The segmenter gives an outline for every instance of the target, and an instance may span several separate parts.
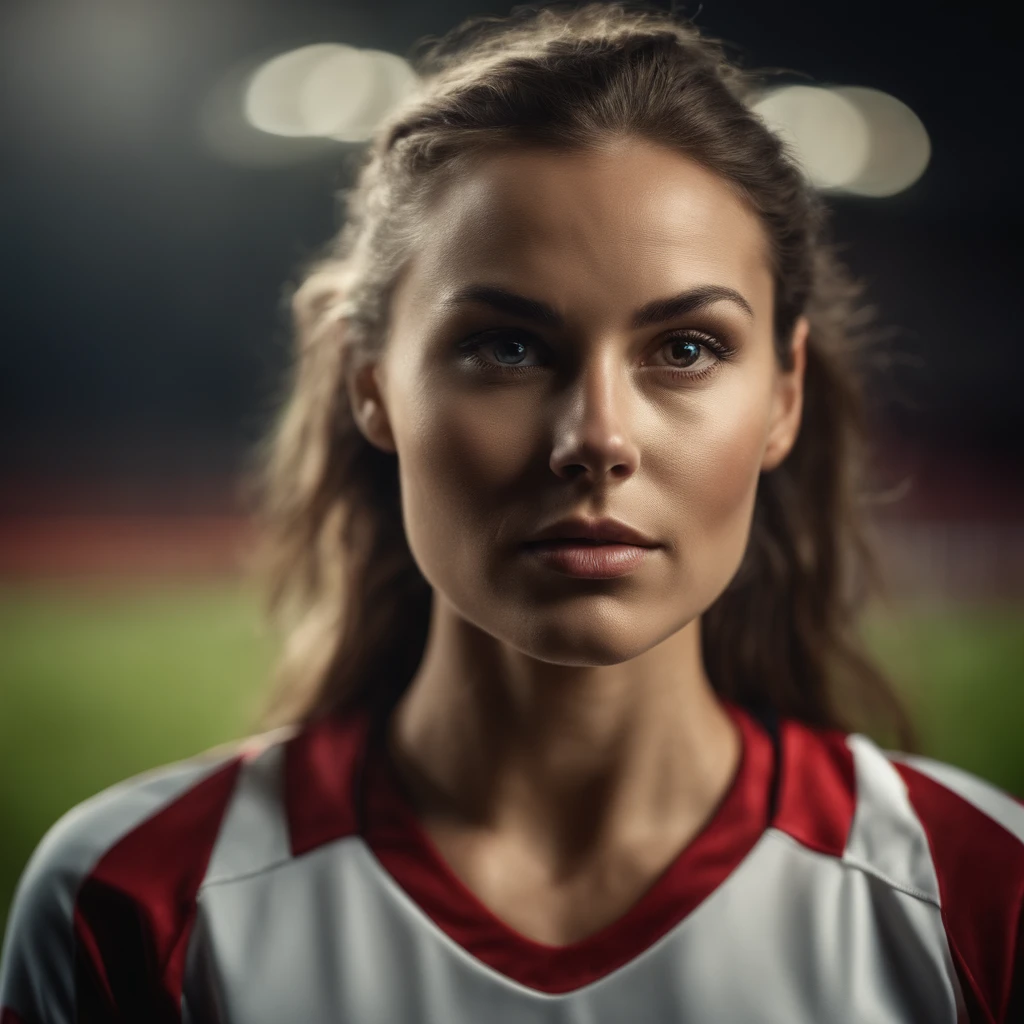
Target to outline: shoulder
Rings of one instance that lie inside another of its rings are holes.
[[[928,757],[883,750],[865,736],[853,735],[846,740],[854,752],[858,782],[863,792],[858,797],[862,815],[874,814],[880,819],[893,816],[896,804],[912,815],[926,839],[929,858],[934,869],[945,916],[951,919],[958,904],[970,903],[973,919],[986,910],[1005,909],[1012,896],[1019,912],[1024,891],[1024,804],[1003,789],[963,769]]]
[[[787,719],[781,725],[781,773],[778,817],[784,828],[823,852],[839,853],[847,849],[854,832],[870,825],[894,828],[896,819],[911,817],[926,832],[931,856],[943,859],[942,868],[962,868],[968,863],[999,865],[1024,872],[1024,803],[1014,796],[968,771],[927,757],[886,750],[864,735],[817,728]],[[901,836],[894,831],[891,840],[897,844]]]
[[[132,961],[156,953],[159,964],[171,955],[187,914],[188,896],[200,883],[224,812],[232,794],[241,765],[266,743],[265,737],[251,737],[139,774],[109,787],[65,812],[46,832],[24,868],[14,895],[0,959],[0,1013],[32,1022],[73,1021],[87,1004],[99,1015],[116,1007],[110,971],[133,970]]]
[[[912,803],[938,845],[949,848],[968,838],[956,825],[962,823],[981,830],[967,844],[971,850],[985,857],[1024,856],[1024,802],[997,786],[961,768],[923,756],[887,751],[886,755],[902,778]]]
[[[998,1020],[1024,1019],[1024,806],[1018,799],[996,786],[960,768],[925,757],[890,753],[889,758],[907,789],[908,799],[926,834],[940,890],[942,913],[953,954],[976,999]]]
[[[934,905],[939,910],[948,946],[974,1019],[991,1022],[1015,1019],[1024,986],[1024,805],[1011,794],[965,770],[928,758],[884,750],[866,736],[818,729],[787,721],[782,728],[782,766],[776,827],[805,846],[838,858],[845,866],[871,875],[887,886]]]

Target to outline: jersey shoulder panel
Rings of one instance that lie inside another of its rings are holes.
[[[1024,806],[1012,795],[965,770],[928,758],[891,752],[891,760],[905,784],[908,797],[926,833],[938,881],[943,918],[953,953],[973,1004],[972,1019],[995,1022],[1024,1019]]]
[[[887,755],[867,736],[784,719],[780,733],[779,776],[777,805],[771,826],[803,846],[841,861],[844,866],[867,872],[890,887],[939,906],[939,890],[924,829],[911,806],[903,780]]]
[[[935,956],[949,982],[959,1021],[966,1018],[971,1005],[969,986],[952,948],[943,916],[939,878],[926,831],[899,770],[887,753],[867,736],[787,722],[781,731],[779,798],[773,827],[804,847],[831,858],[838,871],[864,877],[872,894],[872,913],[898,930],[900,943],[912,943]],[[971,1013],[970,1020],[989,1021],[993,1019]]]
[[[125,957],[155,954],[161,966],[173,960],[172,952],[161,947],[182,927],[182,897],[205,870],[204,846],[211,845],[221,809],[233,785],[243,753],[237,743],[146,771],[114,784],[68,810],[47,830],[30,857],[16,887],[0,957],[0,1014],[30,1024],[69,1024],[81,1018],[103,1020],[118,1006],[118,988],[140,983],[123,973],[131,968]]]
[[[785,719],[780,723],[776,809],[772,819],[772,826],[811,850],[838,858],[842,857],[853,822],[857,793],[853,755],[846,741],[847,736],[838,730],[814,727],[792,719]]]
[[[349,712],[326,717],[295,731],[282,746],[282,783],[290,851],[293,856],[298,857],[328,843],[350,836],[359,830],[360,809],[356,794],[360,790],[370,742],[371,723],[368,709],[360,708]]]
[[[923,756],[888,750],[887,755],[901,770],[905,768],[928,777],[945,789],[1001,825],[1016,838],[1019,844],[1024,844],[1024,803],[1017,797],[996,785],[960,767]]]

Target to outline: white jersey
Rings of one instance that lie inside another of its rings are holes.
[[[0,961],[0,1024],[182,1024],[670,1024],[677,1021],[746,1024],[895,1024],[1024,1021],[1024,805],[970,774],[932,760],[888,754],[861,735],[814,729],[787,718],[769,731],[747,711],[727,705],[742,730],[743,752],[735,780],[707,825],[627,912],[600,931],[564,947],[532,941],[493,914],[450,869],[417,820],[363,712],[261,737],[133,777],[76,806],[51,827],[26,867],[16,893]]]

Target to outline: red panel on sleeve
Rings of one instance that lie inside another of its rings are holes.
[[[27,1024],[21,1017],[12,1010],[5,1007],[0,1007],[0,1024]]]
[[[965,993],[976,1005],[971,1019],[998,1024],[1018,1019],[1008,1015],[1016,966],[1019,986],[1022,955],[1019,932],[1024,904],[1024,843],[983,811],[930,777],[897,760],[895,766],[906,783],[911,803],[926,832],[938,878],[944,925]]]
[[[79,888],[74,909],[76,998],[79,1022],[99,1020],[114,1006],[120,1019],[146,1021],[150,1024],[178,1024],[185,956],[195,912],[195,899],[240,768],[241,758],[236,756],[123,837],[106,852]]]

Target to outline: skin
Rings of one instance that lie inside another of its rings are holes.
[[[780,464],[796,439],[801,413],[807,325],[802,317],[793,331],[794,369],[782,372],[772,346],[773,289],[765,229],[726,181],[681,154],[649,143],[623,140],[595,153],[507,152],[489,155],[444,192],[392,295],[390,331],[381,355],[352,371],[346,383],[360,429],[375,446],[398,455],[403,519],[412,554],[435,593],[427,647],[416,675],[388,724],[389,753],[423,828],[454,872],[492,912],[523,935],[554,946],[578,941],[625,913],[713,816],[737,772],[742,742],[707,679],[700,648],[699,619],[737,572],[748,538],[759,474]],[[662,545],[631,575],[605,580],[570,579],[521,554],[515,546],[541,527],[574,513],[622,519]],[[562,327],[544,327],[482,305],[446,306],[445,299],[471,282],[495,285],[546,302],[565,318]],[[737,290],[754,314],[727,300],[639,331],[630,325],[635,308],[708,283]],[[702,380],[673,377],[671,367],[701,369],[717,360],[712,351],[673,346],[670,332],[691,328],[729,341],[736,353]],[[472,365],[456,346],[470,334],[504,328],[476,353],[487,363],[533,366],[521,376]]]

